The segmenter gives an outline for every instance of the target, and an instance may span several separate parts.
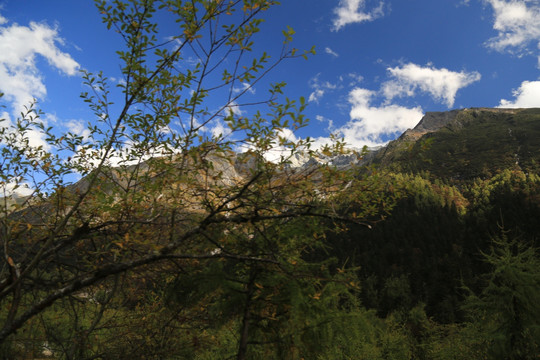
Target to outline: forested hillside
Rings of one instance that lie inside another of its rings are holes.
[[[152,159],[137,166],[103,169],[98,192],[89,197],[82,211],[93,213],[91,222],[75,223],[73,233],[57,237],[58,245],[40,258],[39,287],[30,276],[23,285],[26,293],[18,299],[20,309],[34,309],[54,295],[58,284],[74,291],[69,295],[51,303],[22,326],[22,331],[11,334],[2,350],[7,358],[26,358],[32,354],[49,354],[47,358],[115,358],[214,359],[218,358],[327,359],[535,359],[539,353],[540,283],[540,260],[538,253],[540,226],[540,179],[534,164],[540,151],[534,140],[524,135],[504,148],[496,136],[508,136],[508,112],[465,110],[456,114],[461,126],[449,122],[405,144],[390,144],[392,161],[385,159],[366,165],[355,165],[342,170],[308,161],[306,167],[276,167],[254,154],[208,151],[200,162],[201,147],[184,163],[192,176],[176,176],[182,157]],[[73,202],[90,184],[84,179],[43,201],[32,200],[5,219],[20,230],[10,246],[9,258],[20,263],[39,254],[39,232],[33,230],[62,215],[57,204]],[[518,118],[511,129],[514,134],[534,134],[536,110],[516,111]],[[450,166],[440,171],[438,156],[450,157],[440,149],[467,148],[455,154],[457,162],[478,164],[474,167]],[[520,161],[490,162],[486,151],[507,160],[516,146],[528,149],[520,153]],[[484,133],[490,128],[492,148],[486,149],[486,140],[474,141],[476,134]],[[183,212],[170,208],[179,194],[185,194]],[[136,172],[139,180],[124,199],[117,196],[125,190]],[[268,209],[268,197],[273,198],[275,209]],[[127,220],[110,222],[119,213]],[[80,287],[80,282],[90,279],[91,286]]]
[[[414,129],[408,132],[375,155],[373,164],[360,172],[365,176],[372,176],[375,171],[391,185],[395,202],[384,220],[376,222],[372,228],[350,226],[347,232],[335,233],[330,236],[328,253],[353,267],[358,267],[357,273],[362,284],[360,297],[362,305],[377,312],[378,316],[386,319],[405,315],[404,326],[411,326],[410,316],[420,308],[427,319],[448,329],[456,325],[463,331],[470,326],[479,326],[479,318],[472,315],[482,303],[482,338],[478,344],[489,358],[533,358],[539,354],[538,327],[540,272],[537,267],[540,226],[540,180],[537,165],[540,160],[539,110],[467,109],[448,113],[429,115]],[[426,333],[420,333],[419,343],[426,341]],[[439,356],[423,354],[421,358],[435,358]],[[479,354],[462,357],[478,358]],[[480,300],[470,294],[480,294]]]
[[[491,109],[480,108],[474,109],[455,110],[447,113],[427,114],[415,129],[406,131],[400,138],[375,155],[374,163],[380,163],[384,166],[391,166],[399,171],[418,173],[426,170],[435,177],[442,179],[471,181],[476,178],[487,179],[506,169],[521,169],[526,172],[530,171],[537,172],[540,159],[540,129],[537,124],[540,119],[540,109]]]
[[[394,311],[423,303],[428,315],[437,321],[448,323],[465,320],[460,306],[464,296],[463,285],[479,290],[482,285],[479,275],[490,270],[481,254],[490,250],[493,239],[504,236],[534,247],[538,246],[540,227],[537,220],[540,215],[540,178],[535,174],[526,174],[519,170],[504,170],[491,178],[484,180],[477,179],[470,183],[464,183],[460,186],[429,177],[425,172],[421,175],[387,174],[399,195],[395,206],[384,220],[377,223],[370,229],[353,226],[344,234],[340,233],[331,237],[332,251],[338,257],[360,267],[359,273],[362,279],[362,303],[377,310],[382,317]]]
[[[24,264],[26,258],[39,258],[39,287],[30,276],[23,285],[25,294],[16,299],[18,307],[32,311],[56,294],[58,285],[73,289],[70,295],[50,303],[3,344],[4,357],[25,359],[32,354],[50,354],[50,358],[184,358],[203,359],[226,358],[236,354],[238,358],[405,359],[534,359],[539,352],[540,278],[539,256],[540,177],[536,171],[540,148],[536,138],[538,110],[504,111],[485,109],[455,112],[416,138],[404,136],[376,155],[374,163],[350,166],[347,171],[309,162],[303,168],[276,167],[253,153],[242,155],[198,147],[187,159],[176,156],[149,160],[136,166],[104,169],[98,181],[100,191],[89,196],[72,231],[58,235],[56,247],[39,255],[39,227],[62,216],[63,208],[87,190],[91,177],[50,195],[48,200],[17,199],[19,206],[6,202],[4,207],[17,209],[2,220],[18,229],[10,245],[8,261]],[[185,194],[183,213],[170,207],[179,194]],[[274,197],[276,209],[269,210],[267,196]],[[173,175],[185,166],[192,175]],[[127,220],[110,222],[119,213]],[[81,287],[77,281],[90,281],[92,286]],[[138,182],[129,185],[136,173]]]

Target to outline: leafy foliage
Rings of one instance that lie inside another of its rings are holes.
[[[294,30],[285,29],[282,50],[273,56],[264,52],[254,56],[254,41],[262,23],[261,14],[277,2],[265,0],[209,1],[130,0],[94,1],[106,27],[118,33],[125,45],[117,51],[124,80],[114,89],[104,73],[82,73],[88,91],[80,95],[95,115],[84,136],[71,133],[61,134],[43,126],[38,109],[31,105],[15,123],[0,127],[1,170],[0,187],[4,193],[0,224],[2,246],[0,274],[0,341],[5,347],[5,357],[39,356],[44,350],[64,359],[237,357],[243,359],[262,355],[295,358],[308,354],[316,355],[330,343],[321,324],[330,323],[335,331],[334,312],[349,316],[358,286],[352,271],[337,272],[335,260],[310,261],[307,253],[322,246],[326,229],[343,221],[363,223],[377,212],[385,199],[375,194],[352,200],[342,194],[343,187],[357,193],[376,183],[357,180],[353,173],[328,167],[291,169],[289,159],[299,153],[311,153],[308,140],[291,141],[285,134],[306,126],[304,99],[294,100],[283,97],[284,83],[270,84],[267,99],[241,102],[245,95],[282,61],[314,54],[290,47]],[[31,147],[28,133],[38,130],[48,142],[46,147]],[[166,22],[176,23],[176,33],[163,40],[160,25]],[[14,202],[12,193],[24,186],[33,194]],[[339,143],[324,150],[331,153],[343,151]],[[277,147],[282,150],[274,161],[266,160]],[[250,113],[235,110],[250,106],[256,107]],[[192,67],[185,54],[197,58]],[[220,125],[224,131],[206,131]],[[75,184],[69,179],[82,176]],[[344,205],[336,209],[334,201]]]

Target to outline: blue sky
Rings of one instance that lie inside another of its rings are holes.
[[[284,81],[288,83],[286,94],[292,98],[304,97],[310,102],[306,113],[311,120],[311,125],[292,136],[301,137],[311,136],[318,145],[327,142],[331,132],[343,137],[353,147],[382,145],[416,124],[425,112],[470,107],[540,107],[540,0],[283,0],[282,4],[264,13],[264,22],[255,50],[279,51],[281,30],[290,25],[296,32],[294,46],[304,50],[316,46],[317,54],[306,61],[299,59],[285,62],[269,75],[269,81]],[[85,91],[79,70],[102,71],[114,81],[121,81],[120,66],[114,51],[122,46],[121,39],[113,31],[107,31],[91,0],[0,0],[0,91],[5,92],[3,118],[13,119],[32,98],[36,98],[45,113],[44,120],[49,125],[83,134],[92,115],[79,97],[80,91]],[[248,95],[255,98],[266,91],[257,85]],[[37,133],[32,135],[34,144],[42,144],[43,138]],[[222,129],[218,122],[212,130]]]

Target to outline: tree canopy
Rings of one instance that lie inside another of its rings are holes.
[[[1,211],[2,265],[0,269],[0,300],[3,309],[0,327],[0,339],[8,353],[18,347],[30,353],[45,343],[64,358],[116,358],[120,353],[147,358],[171,351],[168,356],[182,356],[182,341],[192,342],[192,350],[208,339],[197,331],[219,322],[233,333],[223,351],[245,359],[250,345],[275,343],[283,354],[300,345],[302,335],[315,331],[317,318],[308,321],[305,314],[330,301],[337,311],[343,304],[336,299],[358,288],[353,278],[336,273],[333,261],[311,263],[303,255],[320,246],[326,229],[339,219],[361,223],[378,210],[380,199],[375,192],[361,192],[365,185],[351,173],[327,166],[296,169],[290,166],[290,159],[297,154],[311,154],[309,140],[293,140],[287,135],[306,125],[304,99],[293,100],[283,97],[284,83],[270,84],[267,98],[255,104],[242,104],[243,96],[282,61],[310,56],[314,50],[301,51],[292,47],[293,29],[284,29],[281,52],[253,54],[253,45],[262,22],[261,15],[277,2],[265,0],[211,1],[134,0],[94,1],[106,27],[122,39],[125,46],[117,51],[124,78],[114,87],[104,73],[82,72],[87,91],[80,96],[94,113],[86,134],[61,133],[42,124],[38,104],[31,104],[13,124],[5,121],[0,130],[2,207]],[[49,146],[31,147],[28,132],[41,131]],[[176,22],[176,32],[164,40],[159,28],[162,21]],[[23,186],[33,193],[25,198],[14,195]],[[359,197],[348,198],[340,192],[346,186]],[[344,151],[339,142],[325,153]],[[207,132],[208,126],[222,125],[222,131]],[[249,106],[255,109],[248,115],[238,109]],[[20,330],[26,333],[26,342],[14,334]],[[194,62],[187,59],[185,53],[197,56]]]

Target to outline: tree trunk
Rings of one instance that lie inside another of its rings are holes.
[[[239,342],[239,347],[237,355],[237,360],[245,360],[247,352],[248,344],[249,330],[251,317],[250,306],[251,308],[252,296],[254,291],[254,287],[256,276],[256,271],[252,269],[249,280],[247,286],[247,292],[246,299],[243,316],[241,331],[241,336]]]

